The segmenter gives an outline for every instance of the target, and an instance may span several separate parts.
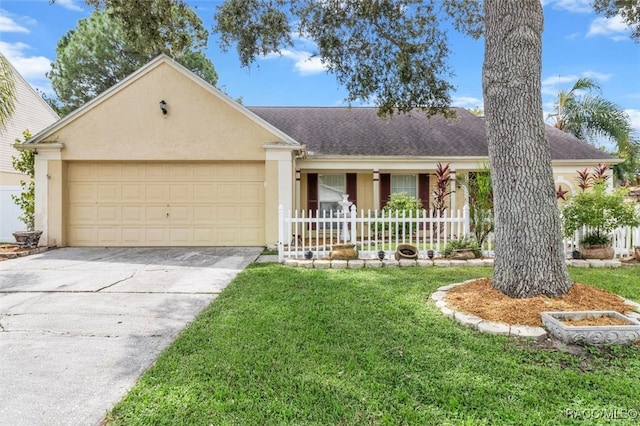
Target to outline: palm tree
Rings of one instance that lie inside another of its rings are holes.
[[[0,54],[0,129],[5,127],[8,120],[13,114],[15,106],[15,87],[12,69],[8,62],[2,54]]]
[[[554,127],[571,134],[593,144],[598,137],[607,137],[613,140],[617,147],[617,155],[627,163],[626,168],[634,169],[636,156],[632,154],[638,150],[630,136],[632,131],[629,115],[614,103],[593,93],[601,90],[600,86],[593,80],[589,78],[579,78],[569,91],[561,90],[554,106],[556,111],[548,116],[555,119]],[[624,180],[623,170],[616,170],[616,176]]]

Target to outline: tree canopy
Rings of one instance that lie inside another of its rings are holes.
[[[612,18],[619,15],[623,22],[631,28],[632,32],[631,36],[636,42],[640,42],[640,2],[637,0],[593,0],[593,4],[594,10],[598,13],[604,14],[608,18]]]
[[[127,21],[122,21],[120,15],[108,9],[102,11],[96,10],[90,17],[79,21],[76,29],[70,31],[59,40],[56,49],[57,56],[48,75],[60,104],[58,109],[61,115],[67,114],[117,83],[161,53],[168,54],[212,85],[217,84],[218,76],[213,65],[200,50],[206,43],[206,32],[201,26],[200,20],[191,9],[183,9],[175,5],[170,15],[165,12],[160,16],[169,20],[167,25],[159,24],[157,32],[144,31],[139,37],[131,38]],[[165,0],[152,0],[144,3],[150,5],[153,13]],[[176,25],[182,22],[192,22],[192,18],[197,20],[201,27],[195,29],[188,25]]]

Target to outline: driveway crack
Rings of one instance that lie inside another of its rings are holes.
[[[96,290],[95,292],[100,292],[104,290],[109,288],[126,281],[134,277],[136,273],[136,271],[135,271],[131,273],[131,275],[120,280],[116,281],[111,284],[105,286]]]

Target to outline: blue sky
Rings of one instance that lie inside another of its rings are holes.
[[[588,76],[596,80],[602,87],[602,95],[627,111],[637,132],[635,136],[640,137],[640,45],[630,40],[628,31],[619,19],[605,19],[594,14],[589,6],[590,0],[543,0],[545,19],[545,31],[543,37],[543,99],[545,111],[550,111],[557,90],[569,88],[578,77]],[[241,68],[234,49],[225,53],[219,48],[215,34],[211,34],[206,53],[213,63],[219,75],[219,85],[233,98],[242,97],[244,105],[257,106],[286,105],[335,106],[344,105],[345,91],[337,83],[334,77],[326,73],[318,59],[308,59],[314,44],[300,39],[295,48],[285,51],[283,55],[262,58],[249,69]],[[0,50],[32,85],[48,93],[52,93],[45,75],[55,57],[55,45],[62,35],[75,27],[78,20],[89,15],[93,11],[80,0],[58,0],[51,6],[48,0],[0,0]],[[482,107],[481,73],[483,50],[483,40],[476,41],[453,32],[450,34],[451,50],[450,64],[455,73],[453,83],[457,89],[453,94],[454,105],[469,108]],[[213,25],[213,14],[220,0],[190,0],[208,29]]]

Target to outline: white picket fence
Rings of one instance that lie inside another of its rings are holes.
[[[423,210],[406,214],[400,211],[390,212],[357,210],[353,205],[347,214],[342,211],[285,211],[283,207],[279,207],[279,227],[278,254],[281,262],[286,258],[303,258],[306,252],[312,252],[314,258],[328,257],[334,245],[343,244],[354,244],[359,253],[359,258],[376,258],[380,250],[384,251],[387,258],[393,257],[397,246],[401,244],[409,244],[418,248],[419,258],[427,258],[431,249],[435,257],[441,256],[444,249],[449,241],[471,236],[469,208],[466,204],[463,209],[440,216],[432,211]],[[640,245],[640,228],[631,228],[627,227],[618,229],[613,232],[612,244],[617,258],[633,255],[633,247]],[[571,259],[573,250],[578,250],[580,239],[589,229],[578,230],[572,237],[564,239],[565,256]],[[493,257],[494,235],[490,233],[481,251],[485,257]]]
[[[280,218],[278,250],[280,262],[285,258],[301,258],[310,250],[316,258],[327,257],[331,251],[333,246],[339,244],[354,244],[359,253],[360,258],[375,258],[381,250],[385,251],[387,257],[394,255],[397,245],[408,244],[418,247],[419,257],[427,258],[428,251],[433,250],[436,256],[443,251],[449,241],[470,235],[469,207],[465,205],[463,209],[441,216],[431,211],[423,210],[405,213],[400,211],[390,212],[357,210],[353,205],[347,214],[341,211],[288,211],[286,215],[281,205],[279,213]],[[484,252],[486,256],[492,255],[490,239]]]

